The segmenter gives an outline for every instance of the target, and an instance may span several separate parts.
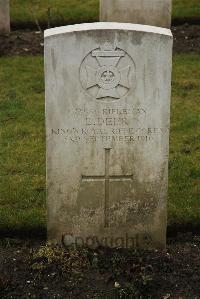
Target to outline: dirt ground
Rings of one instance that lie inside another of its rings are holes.
[[[44,244],[32,241],[21,241],[18,239],[2,239],[0,245],[0,298],[21,298],[54,299],[60,298],[65,299],[99,298],[104,299],[108,298],[153,299],[200,299],[200,237],[189,234],[182,234],[175,238],[168,239],[167,251],[150,251],[138,252],[133,250],[119,249],[107,249],[99,248],[95,250],[85,249],[65,249],[57,247],[51,247]]]
[[[0,35],[0,56],[7,55],[39,55],[43,54],[44,42],[43,37],[43,33],[35,31],[14,31],[9,35]],[[200,53],[200,25],[193,25],[189,26],[188,24],[171,28],[174,36],[174,53],[190,53],[188,52],[196,53]]]

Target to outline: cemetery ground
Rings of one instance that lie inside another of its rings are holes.
[[[193,53],[181,53],[177,50],[173,60],[172,103],[169,178],[168,223],[168,243],[166,251],[149,251],[139,252],[131,250],[111,250],[100,248],[96,250],[82,249],[62,249],[45,245],[46,232],[45,203],[45,155],[43,58],[39,56],[19,55],[4,56],[0,57],[1,107],[1,175],[0,189],[1,195],[0,230],[2,237],[0,248],[1,252],[0,287],[0,298],[147,298],[181,298],[188,299],[199,298],[200,290],[200,258],[199,251],[200,241],[198,233],[200,225],[200,215],[198,195],[199,171],[198,117],[199,113],[199,89],[200,63],[197,46]],[[44,42],[39,39],[39,44]]]
[[[168,246],[166,251],[148,251],[138,252],[133,250],[113,249],[98,248],[97,250],[81,249],[54,247],[47,245],[29,241],[24,242],[16,239],[5,239],[1,242],[0,269],[0,294],[1,298],[32,298],[51,299],[56,298],[69,299],[86,298],[113,299],[117,298],[128,299],[199,299],[200,289],[200,277],[199,273],[200,263],[200,237],[193,237],[189,234],[177,238],[168,240]]]
[[[173,28],[174,42],[171,118],[168,209],[168,232],[167,249],[163,251],[141,251],[99,248],[95,250],[84,248],[67,248],[53,247],[46,243],[46,213],[44,101],[43,44],[43,35],[34,31],[13,31],[10,36],[0,36],[0,134],[1,138],[0,151],[0,206],[0,298],[40,298],[44,299],[63,298],[88,298],[185,299],[200,299],[200,242],[199,173],[199,107],[200,91],[199,87],[200,67],[199,51],[200,47],[199,25],[182,25]],[[18,29],[26,24],[38,31],[37,20],[42,25],[53,23],[93,21],[98,20],[98,0],[68,0],[69,10],[63,7],[65,1],[39,1],[34,1],[32,11],[29,10],[29,0],[14,0],[11,5],[12,24]],[[199,19],[199,0],[175,0],[173,11],[173,19]],[[48,12],[48,3],[50,3],[50,19]]]

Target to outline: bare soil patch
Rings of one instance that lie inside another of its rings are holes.
[[[1,240],[0,251],[0,298],[40,298],[44,299],[63,298],[81,298],[102,298],[160,299],[200,299],[200,237],[183,234],[175,238],[168,239],[168,246],[166,251],[147,251],[139,252],[131,250],[121,249],[111,249],[99,248],[95,250],[85,249],[65,249],[57,247],[51,247],[41,243],[30,241],[23,241],[16,239],[5,239]]]
[[[0,35],[0,56],[7,55],[11,56],[16,55],[42,55],[44,50],[44,42],[43,33],[42,33],[38,31],[14,31],[7,35]]]
[[[43,33],[35,31],[14,31],[9,35],[0,35],[0,56],[7,55],[43,55],[44,45]],[[174,36],[174,53],[200,53],[200,25],[192,25],[190,26],[186,24],[176,27],[172,27],[172,31]]]

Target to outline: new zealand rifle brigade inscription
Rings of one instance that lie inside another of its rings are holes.
[[[101,100],[117,100],[127,95],[131,87],[133,87],[132,81],[135,71],[135,65],[131,57],[124,51],[118,48],[108,42],[101,46],[97,49],[90,52],[83,60],[80,70],[80,80],[84,89],[88,94],[96,99]]]

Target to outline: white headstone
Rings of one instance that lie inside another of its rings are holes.
[[[166,240],[166,213],[170,111],[172,41],[171,30],[148,26],[114,23],[96,23],[70,26],[45,30],[46,117],[47,163],[48,219],[48,239],[56,243],[64,240],[65,244],[75,243],[93,246],[99,245],[132,247],[164,247]]]
[[[0,33],[9,33],[10,31],[10,15],[9,0],[0,0]]]
[[[172,0],[100,0],[100,21],[105,22],[122,22],[140,24],[155,26],[161,27],[170,28],[171,24],[171,20]]]

